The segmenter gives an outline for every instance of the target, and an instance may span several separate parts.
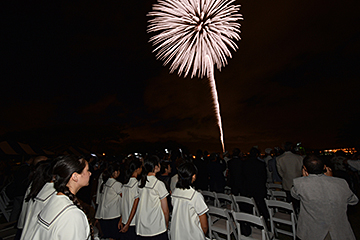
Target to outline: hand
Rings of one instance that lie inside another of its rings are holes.
[[[120,220],[118,224],[118,225],[119,233],[123,228],[124,227],[122,222],[120,218]]]
[[[329,167],[328,167],[325,165],[326,172],[324,173],[327,177],[328,176],[332,177],[333,176],[332,169]]]
[[[124,226],[122,226],[122,230],[121,228],[120,232],[124,233],[128,231],[129,227],[129,225],[127,224]]]
[[[303,166],[302,173],[303,176],[308,176],[309,175],[305,168]]]

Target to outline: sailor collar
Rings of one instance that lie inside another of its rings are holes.
[[[135,179],[137,178],[132,177],[130,178],[128,183],[123,186],[125,187],[132,188],[139,182]]]
[[[35,198],[38,201],[44,202],[49,199],[52,195],[56,193],[56,190],[54,188],[54,183],[46,183]]]
[[[46,211],[41,211],[38,215],[38,220],[45,228],[49,229],[56,220],[63,214],[70,209],[75,208],[77,208],[69,198],[65,195],[53,195],[53,196],[49,201],[48,205],[43,209],[46,209]]]
[[[191,200],[194,196],[196,191],[192,188],[190,186],[190,189],[182,189],[176,188],[172,194],[172,197],[179,198],[188,199],[186,200]]]
[[[153,189],[159,180],[154,176],[147,176],[147,182],[145,186],[145,188],[148,188]]]
[[[112,187],[117,181],[113,178],[109,178],[105,184],[104,185],[108,187]]]

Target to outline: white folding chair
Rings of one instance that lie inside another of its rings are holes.
[[[270,183],[266,183],[266,184],[267,189],[276,190],[281,190],[283,189],[282,184]]]
[[[268,232],[267,226],[262,216],[256,216],[251,214],[239,212],[231,211],[231,214],[235,222],[237,235],[238,236],[238,240],[255,240],[253,239],[262,240],[270,240],[274,238],[272,233]],[[241,232],[240,222],[246,223],[250,225],[251,225],[251,235],[248,236],[244,236]]]
[[[2,216],[3,214],[8,223],[10,219],[10,215],[12,210],[12,204],[11,206],[12,201],[8,198],[5,192],[6,187],[5,187],[1,190],[0,195],[0,209]]]
[[[287,196],[285,191],[278,190],[280,191],[274,190],[270,190],[271,192],[271,199],[269,200],[274,200],[285,201],[286,203]]]
[[[235,233],[234,228],[233,223],[227,210],[223,208],[213,207],[214,206],[209,206],[209,210],[207,213],[209,229],[209,238],[213,240],[213,235],[217,240],[221,239],[219,235],[219,233],[225,235],[227,240],[231,240],[232,233],[235,237],[236,240],[237,238],[236,231]]]
[[[216,194],[215,192],[207,191],[200,191],[200,192],[203,196],[206,204],[209,206],[209,205],[212,206],[218,207],[219,205],[218,198],[217,200]]]
[[[288,203],[283,201],[275,200],[269,200],[265,199],[266,205],[270,216],[270,220],[271,232],[277,237],[279,232],[280,233],[285,234],[285,235],[292,236],[294,240],[296,239],[296,228],[297,220],[295,212],[292,203]],[[281,227],[281,225],[288,225],[291,226],[291,231],[287,230],[285,226]]]
[[[251,207],[252,209],[253,215],[258,216],[260,216],[260,214],[257,206],[254,199],[251,197],[252,198],[241,196],[236,196],[232,195],[234,203],[235,203],[235,211],[237,212],[241,212],[240,205],[244,205],[245,204]]]
[[[221,193],[215,193],[219,204],[218,207],[225,208],[229,210],[235,210],[235,208],[233,200],[232,195],[225,194]]]

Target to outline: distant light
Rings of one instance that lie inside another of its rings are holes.
[[[92,153],[91,152],[91,156],[96,157],[96,154]]]
[[[105,156],[105,153],[101,154],[104,156]]]
[[[195,158],[197,157],[193,155],[194,156],[192,156],[194,160]]]

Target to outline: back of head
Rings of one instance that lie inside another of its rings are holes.
[[[82,158],[78,159],[80,158],[70,155],[64,155],[66,156],[61,156],[55,159],[56,162],[53,169],[54,181],[54,188],[59,192],[61,192],[67,195],[67,193],[69,190],[67,186],[66,186],[74,172],[81,174],[83,170],[86,166],[86,160]]]
[[[233,151],[233,156],[239,156],[240,152],[240,149],[239,148],[235,148]]]
[[[102,177],[103,181],[101,186],[100,187],[100,192],[102,192],[104,184],[108,181],[108,179],[112,177],[115,172],[116,171],[120,171],[120,166],[119,162],[111,162],[103,172]]]
[[[324,168],[324,164],[323,161],[314,155],[308,155],[310,156],[306,156],[303,160],[303,165],[304,165],[306,169],[309,174],[319,174],[323,173]]]
[[[258,148],[254,147],[251,148],[249,154],[250,152],[250,157],[253,158],[255,158],[259,156],[260,152],[260,150]]]
[[[192,178],[194,174],[197,174],[197,169],[193,163],[187,162],[178,167],[178,183],[177,181],[176,186],[177,188],[186,189],[190,189],[190,186],[192,182]]]
[[[291,151],[292,149],[292,143],[290,142],[286,142],[284,145],[284,150],[287,151]]]
[[[160,170],[159,174],[161,175],[165,173],[166,169],[168,169],[168,168],[170,164],[170,163],[166,161],[162,161],[160,164]]]
[[[135,158],[129,162],[125,173],[125,184],[128,183],[132,175],[135,171],[137,169],[142,167],[142,162],[137,158]]]
[[[138,187],[143,188],[145,186],[148,173],[153,172],[156,166],[158,166],[160,161],[159,162],[159,158],[155,155],[154,155],[147,159],[145,159],[142,172],[142,176],[140,182],[140,186]]]

